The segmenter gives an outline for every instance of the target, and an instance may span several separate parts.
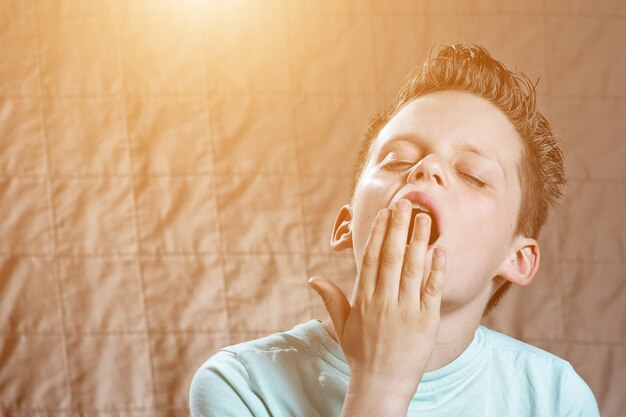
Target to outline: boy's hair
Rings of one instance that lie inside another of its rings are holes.
[[[513,73],[500,62],[492,58],[487,50],[477,45],[467,46],[462,43],[443,47],[435,57],[430,57],[414,71],[391,104],[384,111],[373,116],[365,133],[354,169],[351,194],[352,198],[364,169],[367,164],[375,141],[380,131],[395,114],[406,104],[416,98],[432,92],[444,90],[459,90],[472,93],[488,100],[499,108],[508,118],[522,139],[522,155],[516,168],[521,191],[521,203],[514,234],[538,239],[540,231],[547,220],[550,209],[555,206],[562,195],[562,187],[566,185],[562,154],[548,121],[536,109],[535,86],[526,75]],[[487,303],[483,316],[487,315],[499,302],[511,286],[511,282],[507,281],[494,294]]]

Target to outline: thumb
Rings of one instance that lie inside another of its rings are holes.
[[[331,319],[339,340],[340,341],[342,337],[345,323],[351,311],[351,306],[347,298],[339,287],[338,287],[331,281],[327,279],[319,277],[313,277],[308,280],[308,284],[319,294],[323,301],[326,309]]]

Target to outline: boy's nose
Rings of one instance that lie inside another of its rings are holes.
[[[434,181],[439,185],[443,185],[445,184],[443,171],[439,163],[435,159],[434,155],[430,154],[417,163],[411,170],[406,181],[413,183],[422,178]]]

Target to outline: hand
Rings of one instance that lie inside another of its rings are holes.
[[[394,210],[386,209],[379,211],[369,235],[360,269],[356,281],[351,305],[341,290],[328,279],[315,277],[308,282],[321,296],[332,321],[338,341],[349,364],[350,372],[350,384],[358,384],[368,391],[408,399],[413,397],[431,355],[439,328],[441,298],[446,259],[444,250],[440,256],[434,251],[428,280],[421,291],[431,224],[430,217],[424,213],[419,213],[416,217],[412,240],[407,250],[406,243],[411,211],[411,203],[402,198],[397,203]],[[418,219],[427,219],[425,226],[419,223]],[[407,204],[403,211],[400,207],[403,202]]]

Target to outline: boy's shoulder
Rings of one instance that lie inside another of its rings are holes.
[[[565,360],[543,349],[496,330],[487,327],[481,324],[479,327],[481,328],[484,334],[485,340],[492,348],[501,349],[506,349],[525,352],[529,354],[534,354],[551,359],[564,361]]]
[[[499,374],[501,383],[510,387],[509,394],[520,386],[520,375],[524,375],[523,381],[533,387],[527,391],[533,393],[535,402],[547,407],[551,404],[558,408],[554,415],[599,416],[598,406],[593,393],[587,383],[576,371],[570,362],[545,350],[497,331],[481,325],[485,340],[485,344],[490,352],[489,358],[492,366]],[[521,396],[522,400],[520,404],[526,404],[525,396]]]
[[[273,352],[281,350],[306,349],[310,348],[303,336],[305,336],[299,329],[303,324],[299,324],[292,329],[280,331],[257,338],[225,346],[220,349],[234,353],[239,353],[247,351],[264,352]]]
[[[509,358],[514,357],[519,361],[539,363],[562,369],[571,369],[572,366],[570,362],[552,353],[533,345],[482,325],[478,326],[484,335],[485,344],[491,351],[493,355],[499,355]]]
[[[339,345],[330,336],[319,320],[313,319],[300,323],[286,330],[280,331],[255,339],[229,345],[222,347],[205,362],[204,366],[223,367],[236,367],[244,369],[251,374],[262,373],[264,378],[272,375],[277,377],[287,374],[300,372],[300,367],[305,366],[308,370],[312,366],[318,369],[329,367],[347,377],[349,373],[349,368],[345,357]]]

